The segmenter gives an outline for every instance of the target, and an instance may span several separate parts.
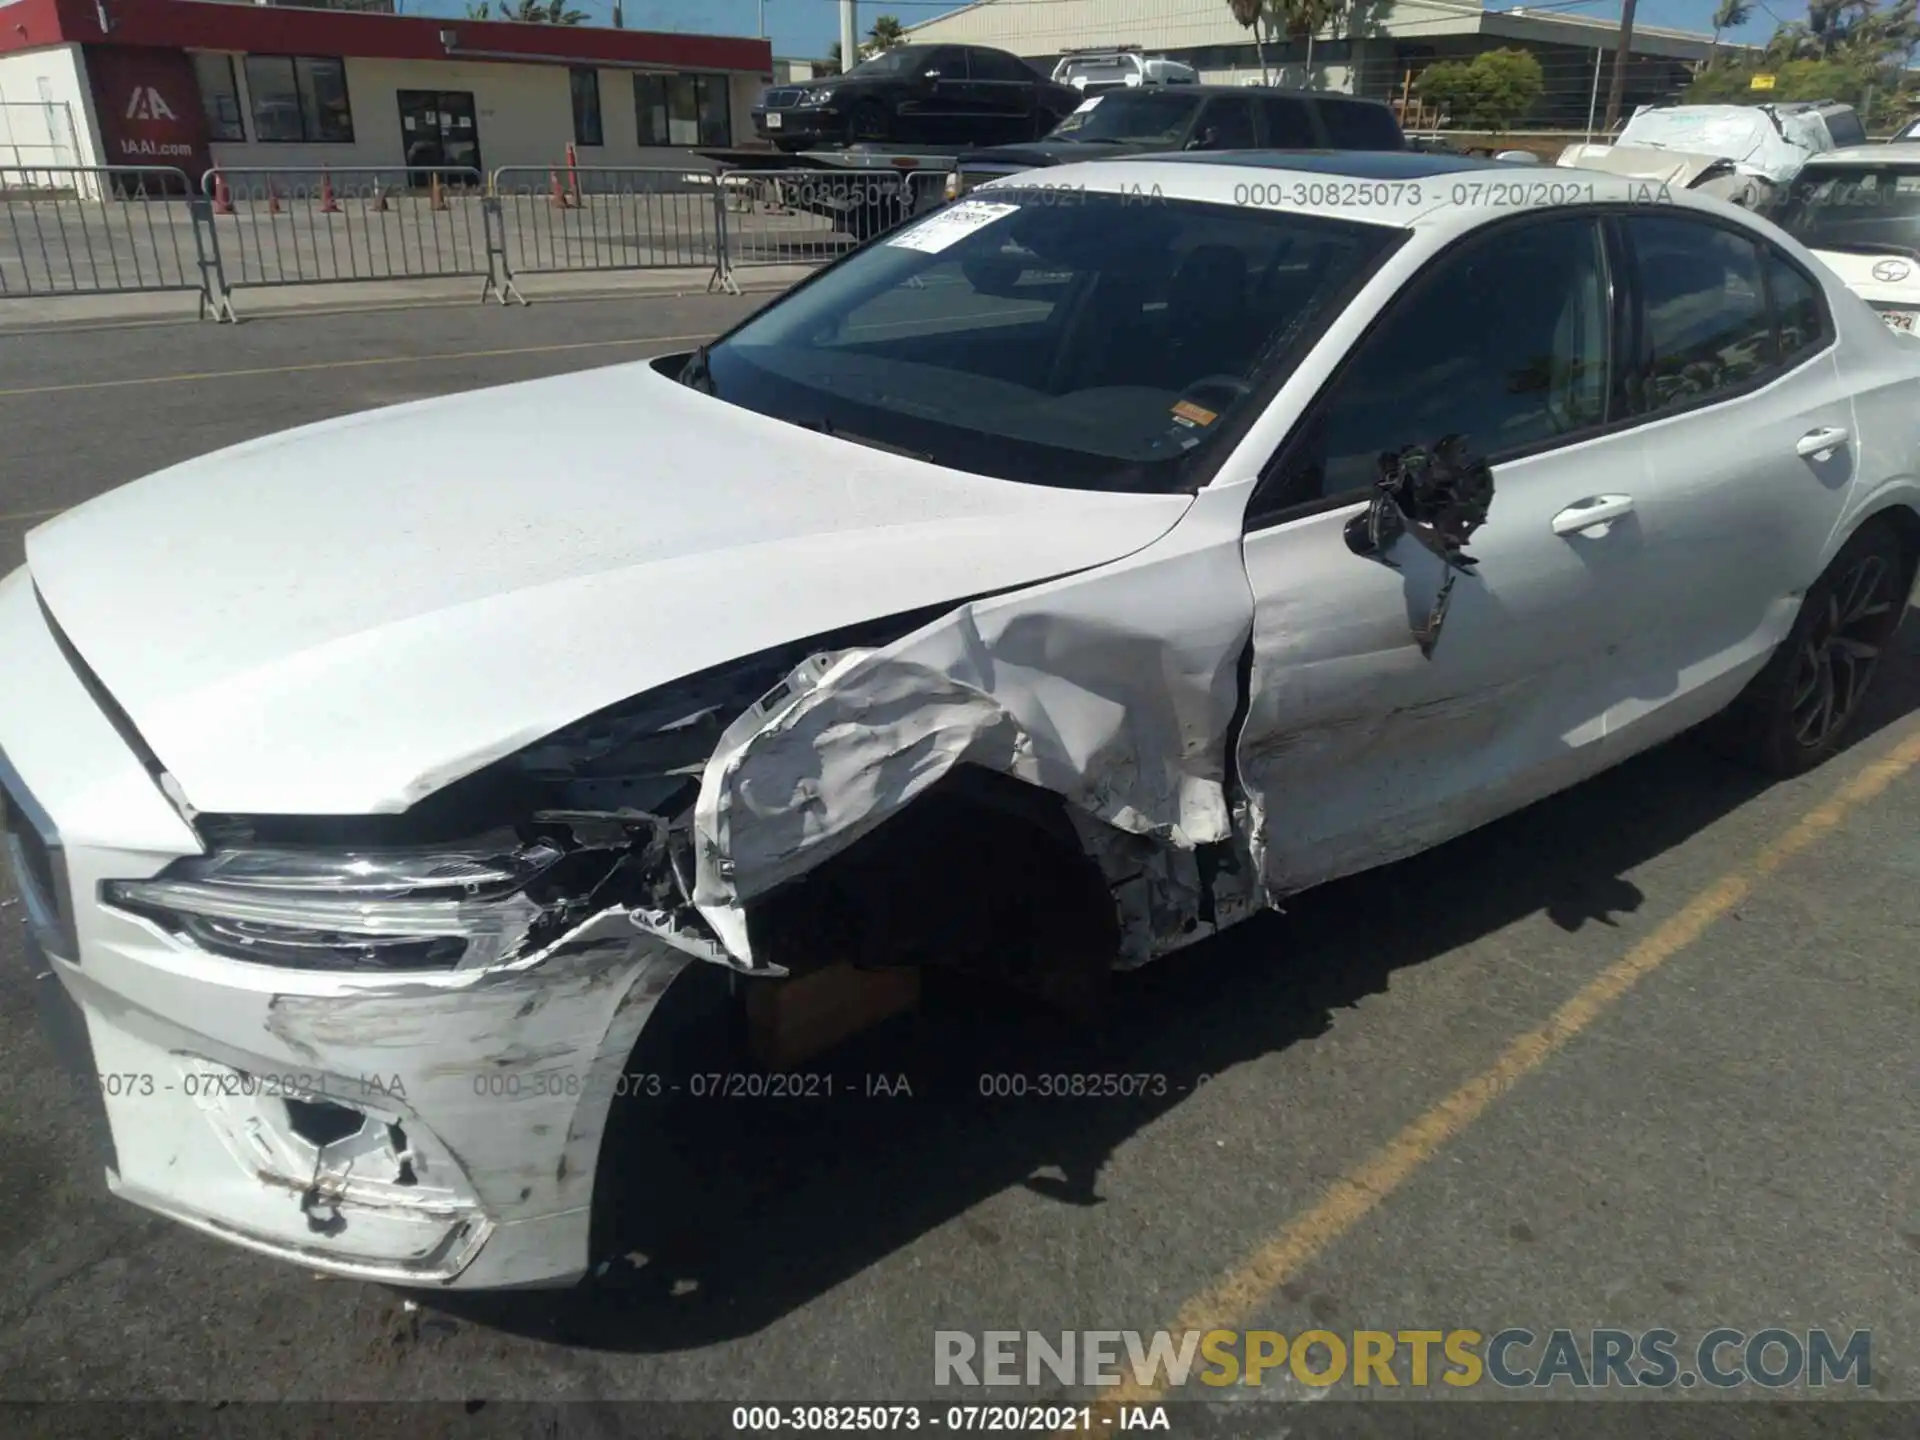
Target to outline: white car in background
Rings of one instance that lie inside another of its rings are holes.
[[[1898,141],[1837,150],[1810,160],[1772,214],[1772,218],[1808,248],[1883,317],[1889,328],[1920,336],[1920,141]]]
[[[1563,150],[1557,164],[1636,177],[1672,187],[1694,189],[1757,211],[1766,208],[1812,156],[1866,139],[1861,121],[1850,106],[1828,102],[1784,102],[1753,105],[1651,105],[1636,110],[1612,144],[1576,143]]]
[[[372,411],[249,442],[119,488],[35,529],[0,596],[0,787],[37,970],[64,1012],[108,1132],[111,1189],[211,1235],[318,1270],[419,1286],[563,1285],[584,1273],[615,1100],[656,1095],[679,988],[698,975],[748,1011],[836,970],[960,965],[1067,998],[1221,931],[1297,891],[1421,851],[1585,779],[1702,722],[1771,773],[1804,771],[1846,742],[1905,607],[1920,549],[1920,357],[1795,240],[1743,210],[1685,193],[1655,204],[1641,181],[1401,152],[1195,155],[1085,162],[995,183],[834,263],[700,351]]]

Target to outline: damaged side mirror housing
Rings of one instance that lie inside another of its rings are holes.
[[[1378,477],[1368,509],[1348,522],[1343,537],[1355,554],[1399,569],[1389,553],[1401,538],[1410,537],[1441,560],[1447,571],[1425,623],[1412,632],[1423,654],[1430,657],[1437,642],[1455,581],[1460,574],[1475,575],[1478,562],[1463,547],[1487,519],[1493,496],[1492,472],[1484,459],[1468,453],[1463,436],[1449,434],[1431,446],[1412,446],[1380,455]]]

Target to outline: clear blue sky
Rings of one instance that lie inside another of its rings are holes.
[[[755,0],[623,0],[626,28],[745,35],[756,34],[758,7]],[[767,27],[776,55],[803,57],[823,56],[838,37],[838,0],[765,0]],[[1636,14],[1644,23],[1707,31],[1715,5],[1712,0],[1640,0]],[[877,14],[893,14],[909,25],[959,7],[955,0],[859,0],[858,17],[863,36]],[[1754,20],[1731,38],[1764,42],[1779,21],[1805,15],[1805,0],[1770,0],[1771,9],[1754,4]],[[457,15],[466,12],[464,0],[402,0],[403,12]],[[1581,15],[1618,17],[1619,0],[1597,0],[1575,6],[1560,0],[1549,0],[1551,8]],[[568,0],[600,24],[610,23],[612,0]],[[1507,9],[1528,0],[1485,0],[1489,8]],[[1214,0],[1224,11],[1228,0]],[[1189,0],[1196,8],[1206,0]]]

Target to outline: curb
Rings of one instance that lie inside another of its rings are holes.
[[[466,296],[430,296],[408,299],[372,298],[311,304],[250,304],[239,312],[237,323],[354,314],[387,313],[424,309],[506,308]],[[0,339],[24,337],[53,332],[70,333],[209,325],[195,314],[102,316],[83,319],[44,319],[8,324],[0,320]],[[687,288],[626,287],[612,286],[568,290],[529,297],[529,305],[548,305],[615,300],[634,301],[699,298],[731,298],[690,282]],[[777,294],[791,287],[792,281],[740,282],[740,295]],[[38,299],[98,298],[50,296]],[[237,292],[243,300],[250,292]]]

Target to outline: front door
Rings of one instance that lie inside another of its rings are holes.
[[[1601,226],[1590,215],[1508,221],[1438,259],[1398,297],[1309,409],[1250,505],[1243,553],[1255,603],[1249,705],[1235,753],[1265,882],[1274,898],[1417,852],[1603,769],[1606,714],[1626,694],[1668,694],[1673,677],[1656,673],[1663,650],[1649,639],[1690,572],[1656,575],[1632,505],[1647,481],[1641,433],[1617,427],[1621,402],[1612,383],[1613,299]],[[1487,522],[1466,544],[1478,574],[1457,578],[1437,641],[1425,655],[1413,633],[1426,625],[1448,571],[1411,536],[1392,544],[1384,562],[1352,552],[1342,531],[1363,508],[1382,453],[1456,434],[1492,465],[1495,489]]]
[[[484,174],[480,148],[474,97],[471,92],[402,90],[397,94],[409,186],[426,189],[434,172],[441,172],[442,184],[474,184],[476,174]]]

